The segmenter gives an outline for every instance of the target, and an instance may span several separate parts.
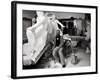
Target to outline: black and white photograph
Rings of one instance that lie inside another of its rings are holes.
[[[23,51],[22,55],[23,59],[23,69],[27,69],[50,68],[60,68],[75,67],[79,67],[88,66],[92,65],[90,64],[91,60],[90,61],[91,55],[91,46],[90,48],[91,42],[91,14],[83,13],[64,12],[60,12],[44,11],[37,11],[23,10]]]
[[[16,45],[12,46],[17,48],[16,49],[14,48],[12,55],[14,61],[12,61],[14,65],[13,64],[12,75],[13,73],[15,74],[11,76],[18,77],[27,77],[32,76],[30,77],[41,76],[63,75],[64,74],[68,75],[79,74],[83,74],[96,73],[97,71],[97,63],[96,56],[97,58],[96,43],[96,34],[97,36],[96,30],[97,24],[96,26],[97,21],[96,6],[91,6],[71,5],[66,5],[54,4],[38,3],[34,3],[15,2],[11,4],[13,4],[12,13],[14,15],[12,19],[12,23],[13,22],[12,26],[15,32],[13,32],[13,45],[15,41]],[[14,25],[15,27],[17,29],[14,29]],[[14,33],[15,35],[17,37],[14,37]]]

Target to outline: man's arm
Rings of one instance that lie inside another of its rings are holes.
[[[53,41],[53,50],[55,48],[56,44],[56,36]]]

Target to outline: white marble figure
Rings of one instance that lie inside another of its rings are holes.
[[[37,11],[37,17],[38,15],[37,19],[37,23],[35,24],[31,27],[27,28],[27,32],[26,30],[27,34],[28,42],[31,47],[30,54],[31,55],[35,57],[36,56],[37,56],[44,47],[46,42],[47,32],[47,18],[45,16],[43,11]]]
[[[30,60],[37,61],[36,60],[37,56],[38,56],[45,46],[47,41],[47,37],[50,35],[47,34],[51,34],[52,35],[48,38],[51,38],[49,39],[50,41],[52,36],[52,40],[54,38],[56,34],[56,30],[58,30],[59,29],[57,23],[61,25],[61,27],[64,27],[59,21],[55,19],[55,15],[48,12],[40,11],[36,11],[37,15],[37,23],[33,25],[32,26],[27,28],[26,33],[28,40],[28,44],[30,47],[30,49],[29,54],[28,52],[26,57],[25,55],[23,59],[25,60],[31,64],[30,61]],[[27,61],[27,60],[29,60],[29,61]]]

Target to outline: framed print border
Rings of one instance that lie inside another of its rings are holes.
[[[97,74],[98,72],[98,51],[97,53],[98,50],[98,46],[97,48],[98,40],[97,42],[98,38],[98,31],[97,33],[98,29],[98,7],[96,6],[80,5],[66,4],[61,4],[53,3],[49,3],[35,2],[31,2],[17,1],[12,1],[11,4],[11,78],[17,79],[22,78],[32,78],[43,77],[47,77],[60,76],[75,75],[81,75],[85,74],[83,75],[88,74]],[[96,38],[96,44],[95,49],[96,47],[96,53],[95,51],[96,55],[96,59],[95,57],[96,61],[95,59],[96,63],[95,67],[96,65],[95,69],[96,67],[95,71],[91,72],[84,72],[74,73],[70,73],[66,74],[66,73],[61,74],[57,74],[43,75],[39,75],[33,76],[35,75],[25,76],[17,76],[17,56],[18,58],[17,53],[17,31],[18,33],[17,28],[17,24],[18,26],[17,21],[17,4],[21,4],[36,5],[43,5],[48,6],[46,5],[50,6],[54,6],[65,7],[70,7],[75,8],[73,7],[88,8],[95,9],[96,10],[96,14],[95,17],[96,15],[96,20],[95,25],[96,23],[96,30],[95,28],[96,36],[95,34]]]

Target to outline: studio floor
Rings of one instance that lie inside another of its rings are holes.
[[[78,49],[76,53],[74,54],[77,56],[78,60],[77,64],[72,64],[71,60],[72,62],[72,57],[71,56],[66,58],[65,62],[66,60],[66,68],[69,67],[79,67],[90,66],[90,54],[85,53],[83,49]],[[55,65],[53,59],[50,63],[49,61],[50,65],[54,66]],[[61,65],[57,66],[57,67],[61,67],[59,66]]]
[[[77,55],[78,60],[77,64],[73,64],[71,63],[72,57],[70,56],[65,59],[66,63],[66,67],[64,68],[71,67],[79,67],[90,66],[91,59],[90,61],[91,57],[90,53],[87,54],[84,49],[80,48],[76,48],[75,51],[74,50],[76,57]],[[55,64],[53,58],[52,60],[52,56],[47,57],[49,56],[47,55],[43,55],[35,65],[27,65],[23,66],[23,69],[35,69],[48,68],[56,68],[54,67],[59,68],[61,68],[61,65],[57,65]],[[28,50],[29,52],[29,48],[30,49],[28,45],[24,44],[26,45],[23,45],[23,51],[27,52]],[[49,53],[44,53],[47,54]]]

